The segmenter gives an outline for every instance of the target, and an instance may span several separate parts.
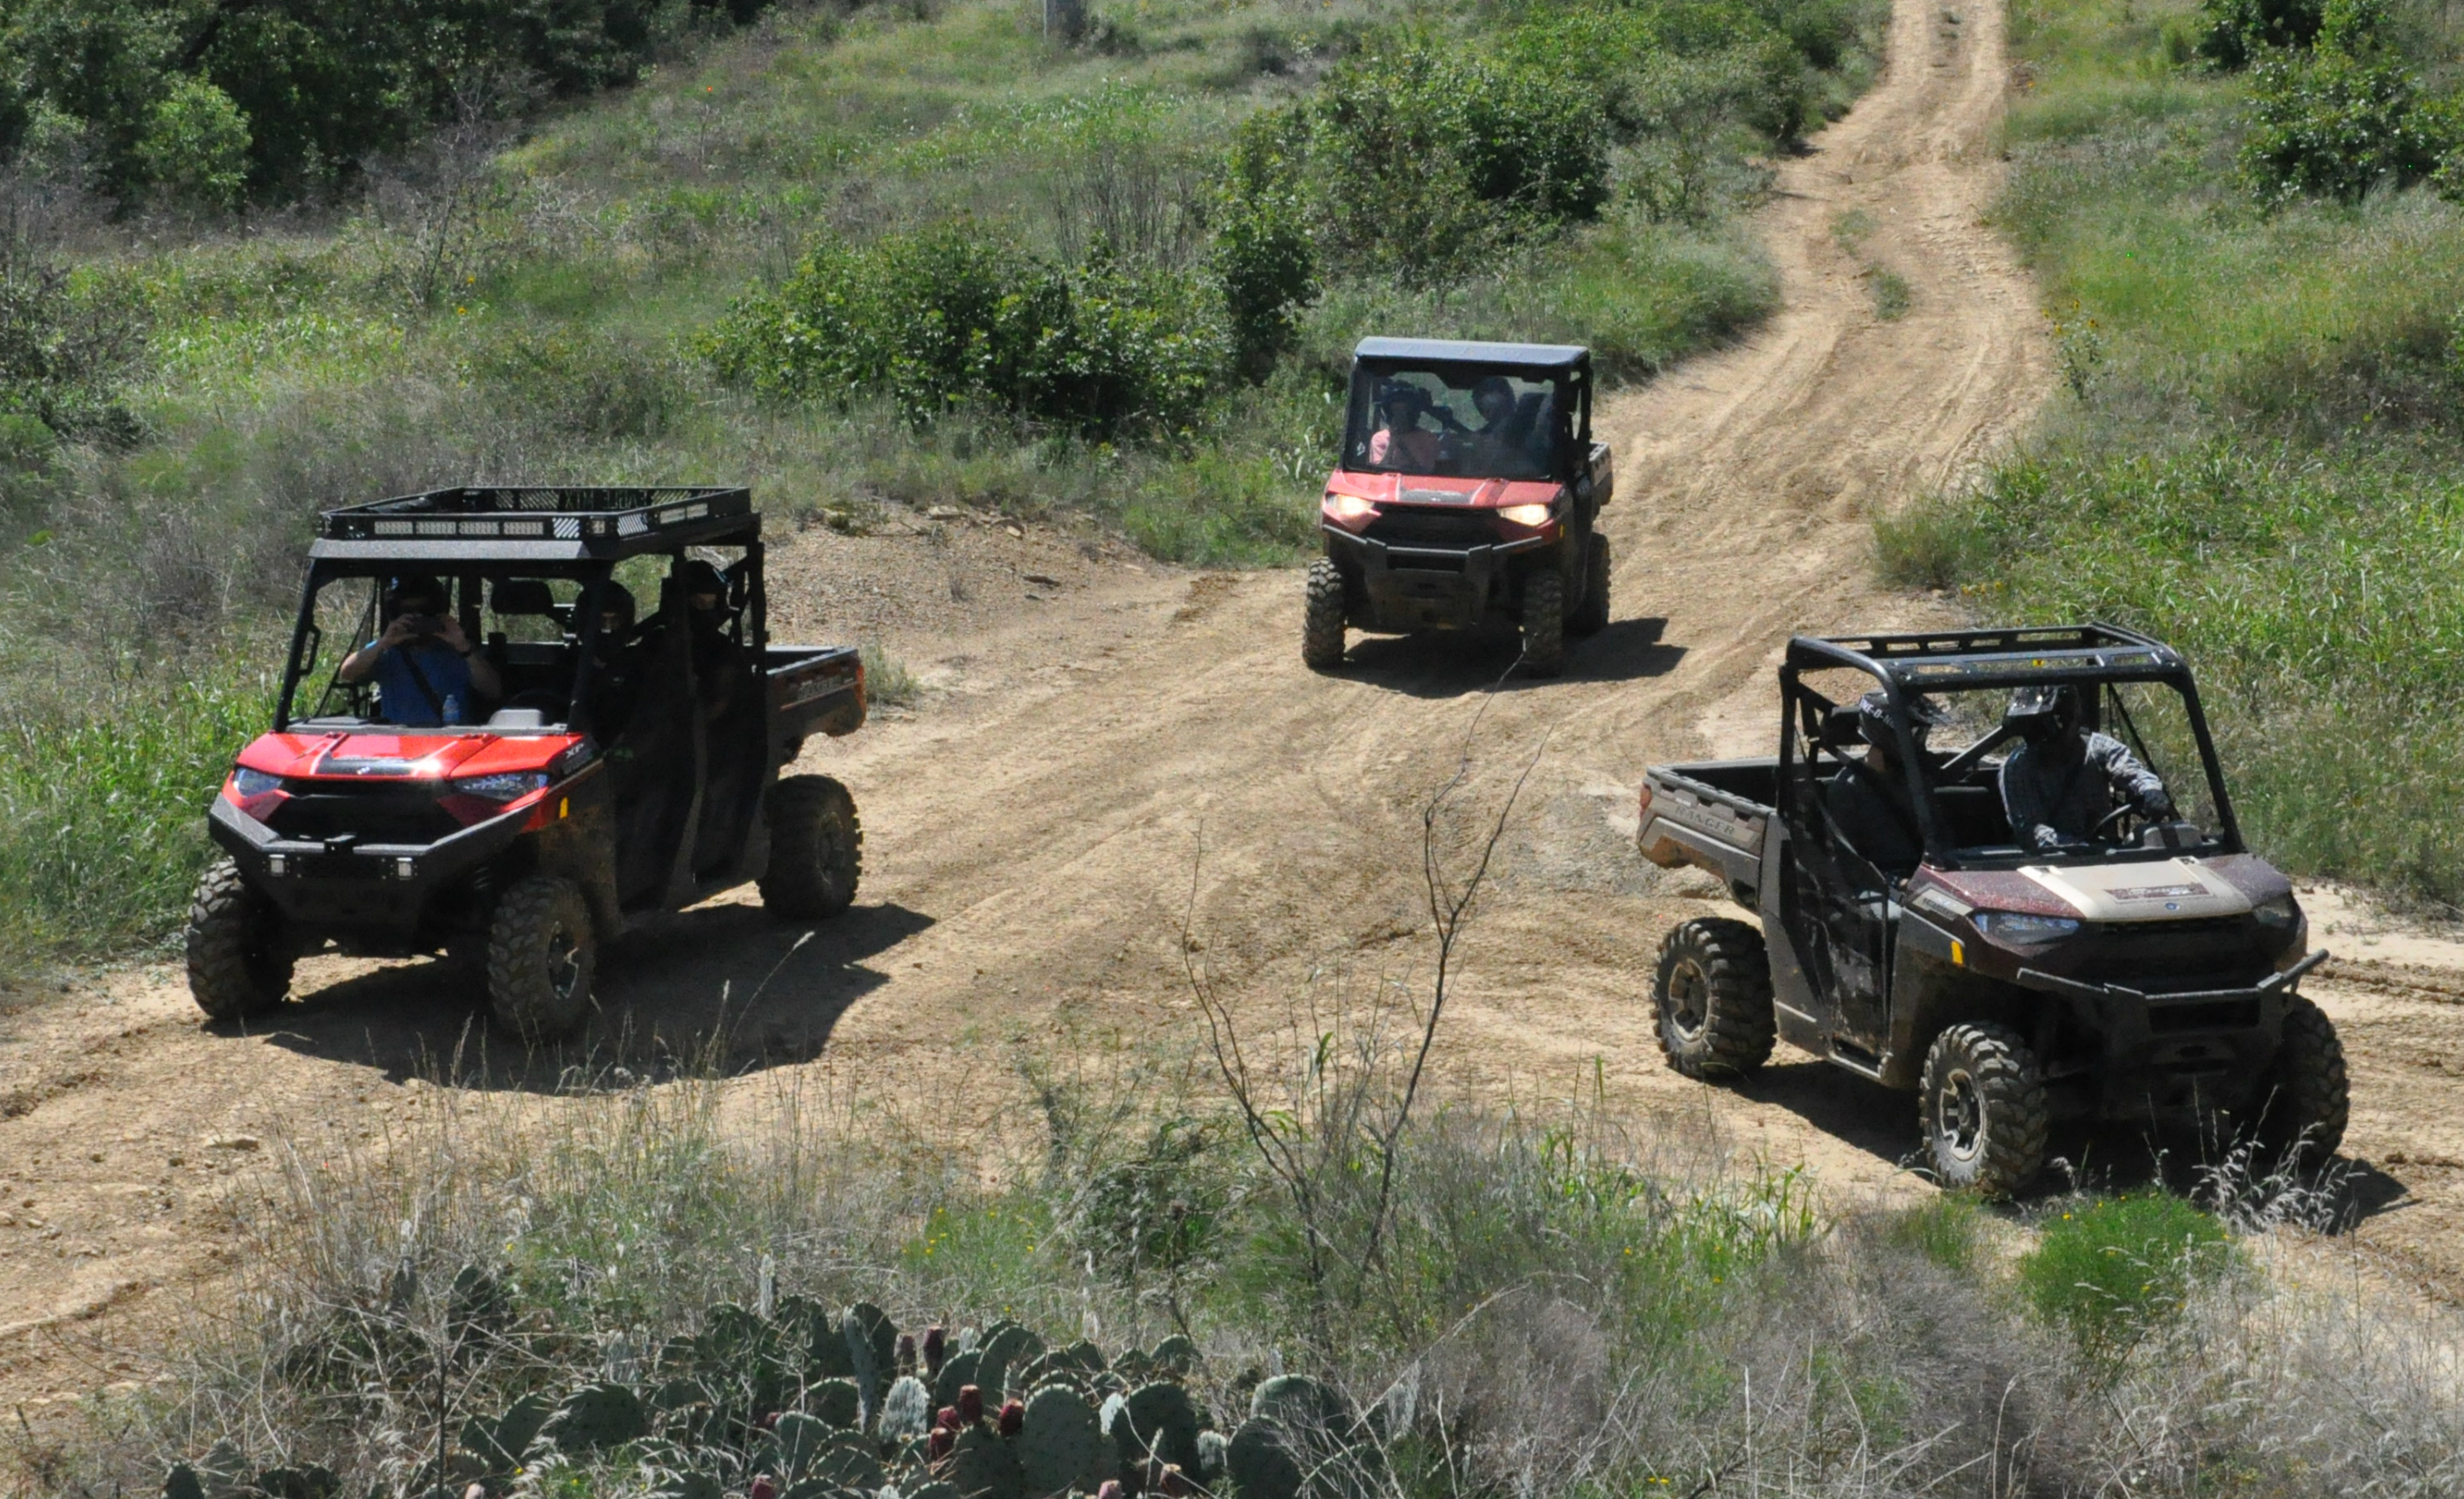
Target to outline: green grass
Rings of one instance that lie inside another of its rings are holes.
[[[2180,1320],[2193,1293],[2230,1272],[2240,1262],[2228,1229],[2216,1218],[2189,1202],[2160,1192],[2070,1205],[2043,1221],[2036,1245],[2016,1263],[2018,1291],[2038,1318],[2066,1332],[2092,1359],[2111,1360]]]
[[[2381,193],[2353,206],[2309,201],[2268,212],[2232,168],[2246,106],[2242,80],[2175,66],[2189,7],[2115,2],[2014,9],[2014,42],[2034,79],[2009,117],[2013,175],[2000,214],[2041,278],[2064,387],[2038,435],[1970,494],[1924,504],[1878,532],[1884,573],[1906,584],[1960,589],[1978,613],[2035,621],[2101,616],[2147,629],[2186,650],[2199,673],[2243,825],[2259,849],[2297,871],[2349,879],[2401,898],[2464,904],[2464,869],[2448,853],[2464,835],[2464,813],[2442,792],[2464,760],[2441,716],[2464,684],[2457,619],[2464,550],[2464,370],[2456,364],[2455,315],[2464,302],[2464,211],[2423,191]],[[2437,14],[2420,9],[2397,32],[2433,79],[2452,69],[2454,48]]]

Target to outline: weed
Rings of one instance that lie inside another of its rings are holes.
[[[2036,1316],[2066,1331],[2092,1359],[2113,1359],[2181,1316],[2192,1293],[2231,1270],[2239,1261],[2223,1223],[2186,1201],[2159,1192],[2067,1205],[2043,1221],[2037,1245],[2017,1263],[2019,1289]]]
[[[906,666],[878,644],[866,643],[860,651],[867,699],[872,704],[888,707],[913,706],[922,694],[922,685]]]
[[[1911,294],[1906,280],[1898,273],[1878,267],[1869,274],[1868,282],[1876,316],[1882,320],[1895,320],[1905,314],[1909,308]]]

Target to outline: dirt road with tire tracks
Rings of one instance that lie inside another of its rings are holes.
[[[1511,641],[1357,641],[1340,672],[1313,676],[1298,661],[1300,574],[1194,575],[1141,562],[1101,538],[971,516],[908,517],[869,537],[803,532],[773,553],[781,638],[882,638],[926,680],[922,701],[805,759],[854,786],[869,832],[860,906],[803,946],[746,901],[720,902],[605,962],[606,1013],[586,1045],[598,1061],[646,1069],[720,1029],[735,1069],[808,1068],[912,1102],[958,1134],[1027,1122],[1012,1053],[1117,1036],[1133,1047],[1186,1047],[1197,1014],[1183,982],[1182,927],[1244,1023],[1263,1028],[1318,975],[1426,977],[1421,810],[1470,746],[1461,827],[1491,813],[1529,767],[1472,927],[1437,1058],[1440,1085],[1675,1113],[1847,1190],[1923,1191],[1899,1166],[1915,1143],[1911,1104],[1790,1052],[1746,1088],[1714,1091],[1672,1076],[1655,1051],[1645,1003],[1648,959],[1670,924],[1718,908],[1703,882],[1647,867],[1631,849],[1634,787],[1652,760],[1764,749],[1773,733],[1775,651],[1791,631],[1947,621],[1943,603],[1880,591],[1869,568],[1870,519],[1963,474],[2026,424],[2053,385],[2034,291],[1982,217],[1999,184],[1994,132],[2008,79],[1998,14],[1898,0],[1887,76],[1855,111],[1784,164],[1761,226],[1784,284],[1785,309],[1750,340],[1606,405],[1620,488],[1602,523],[1617,548],[1615,620],[1551,683],[1507,679]],[[210,1307],[234,1243],[219,1195],[265,1162],[272,1140],[361,1141],[415,1108],[475,1014],[434,965],[306,960],[296,1002],[267,1026],[203,1029],[169,969],[124,971],[56,995],[1,995],[0,1411],[150,1376],[149,1353],[185,1306]],[[2464,948],[2392,933],[2365,943],[2340,910],[2344,979],[2315,985],[2354,1050],[2353,1157],[2373,1214],[2358,1236],[2433,1289],[2464,1284]],[[474,1086],[553,1093],[561,1059],[510,1062],[501,1050]],[[1908,286],[1904,315],[1879,318],[1872,278],[1887,271]]]

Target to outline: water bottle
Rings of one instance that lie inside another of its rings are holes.
[[[463,701],[460,693],[450,693],[444,697],[442,719],[445,724],[457,725],[463,722]]]

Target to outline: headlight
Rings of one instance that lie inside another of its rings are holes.
[[[1328,495],[1324,502],[1327,511],[1337,522],[1348,526],[1375,518],[1377,513],[1377,505],[1373,501],[1354,495]]]
[[[231,777],[231,789],[236,797],[243,800],[255,798],[279,789],[282,783],[280,777],[244,766],[236,766]]]
[[[2042,944],[2072,936],[2079,930],[2080,922],[2074,918],[2003,912],[1976,911],[1970,918],[1980,933],[1996,941],[2013,945],[2030,945]]]
[[[449,786],[453,793],[474,796],[501,803],[508,803],[548,785],[548,776],[542,772],[503,773],[450,782]]]
[[[2276,930],[2290,929],[2300,917],[2300,911],[2290,892],[2258,903],[2253,907],[2253,915],[2261,926]]]
[[[1529,503],[1504,507],[1496,513],[1502,520],[1517,525],[1535,528],[1546,525],[1551,518],[1553,507],[1545,503]]]

